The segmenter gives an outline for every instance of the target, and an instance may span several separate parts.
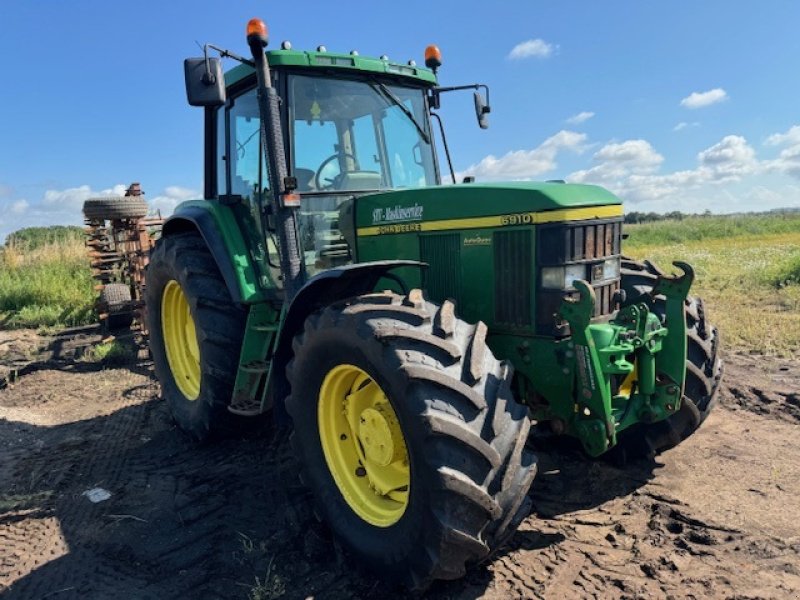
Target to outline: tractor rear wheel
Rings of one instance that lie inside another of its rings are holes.
[[[651,455],[674,447],[695,432],[708,416],[716,403],[724,365],[718,356],[720,337],[718,330],[707,321],[702,298],[688,297],[685,302],[687,337],[687,356],[684,394],[679,411],[666,420],[654,424],[632,427],[620,436],[620,448],[628,455]],[[661,296],[652,297],[651,293],[658,278],[657,269],[648,261],[640,262],[623,257],[621,286],[626,293],[625,305],[644,302],[663,319],[665,312],[665,299]]]
[[[158,242],[151,256],[147,271],[147,284],[145,290],[149,342],[155,370],[165,399],[177,424],[197,441],[230,432],[241,420],[227,410],[232,394],[245,327],[246,313],[242,307],[234,304],[214,260],[200,235],[195,232],[166,236]]]
[[[304,330],[293,342],[294,357],[287,369],[292,391],[285,403],[294,423],[293,445],[302,462],[301,479],[314,491],[318,513],[356,560],[384,578],[420,590],[435,580],[461,578],[467,565],[481,561],[500,547],[530,512],[528,490],[536,472],[536,458],[525,446],[530,426],[526,407],[515,402],[511,390],[512,366],[496,360],[486,345],[486,325],[470,325],[456,318],[452,301],[439,306],[425,301],[419,289],[404,297],[392,293],[370,294],[330,306],[307,317]]]

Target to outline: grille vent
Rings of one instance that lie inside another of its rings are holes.
[[[460,251],[461,237],[459,233],[451,234],[420,236],[420,251],[421,261],[428,263],[429,267],[423,271],[424,288],[432,301],[440,303],[449,298],[453,299],[458,303],[461,298],[461,276]]]
[[[495,320],[499,325],[520,326],[529,326],[531,322],[531,295],[533,287],[532,234],[530,230],[497,231],[493,235],[495,283]]]

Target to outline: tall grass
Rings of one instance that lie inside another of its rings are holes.
[[[692,293],[703,297],[711,320],[719,327],[725,349],[800,358],[800,216],[777,215],[765,216],[752,216],[691,218],[681,221],[625,226],[630,238],[624,243],[626,253],[638,259],[649,258],[669,272],[673,260],[682,260],[692,265],[697,273]]]
[[[694,242],[716,239],[728,239],[746,236],[760,236],[776,234],[790,234],[800,232],[800,213],[755,214],[746,214],[726,216],[689,216],[679,220],[667,220],[642,224],[624,226],[624,232],[629,236],[625,244],[628,249],[642,246],[665,245]]]
[[[0,328],[74,326],[88,323],[93,320],[93,305],[94,299],[93,284],[86,251],[82,239],[68,234],[58,241],[43,241],[38,238],[34,244],[11,237],[5,246],[0,249]]]

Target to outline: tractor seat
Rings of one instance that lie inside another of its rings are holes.
[[[351,171],[343,173],[340,177],[340,180],[337,189],[347,191],[371,190],[380,189],[381,185],[381,177],[380,173],[372,171]]]

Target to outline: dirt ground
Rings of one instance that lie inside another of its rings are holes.
[[[284,442],[268,426],[243,438],[197,448],[172,423],[144,357],[116,367],[78,359],[81,347],[96,340],[92,333],[43,339],[28,332],[0,332],[0,440],[0,594],[8,598],[307,598],[392,598],[406,595],[359,571],[311,516],[309,496],[296,480],[297,467]],[[553,598],[796,598],[800,597],[800,365],[796,362],[728,353],[721,403],[696,435],[654,461],[621,466],[585,459],[572,444],[546,437],[531,440],[540,456],[540,474],[533,485],[534,510],[508,545],[490,563],[475,567],[463,580],[436,584],[425,597],[447,599],[540,597]],[[96,487],[111,493],[104,502],[92,503],[84,493]]]

